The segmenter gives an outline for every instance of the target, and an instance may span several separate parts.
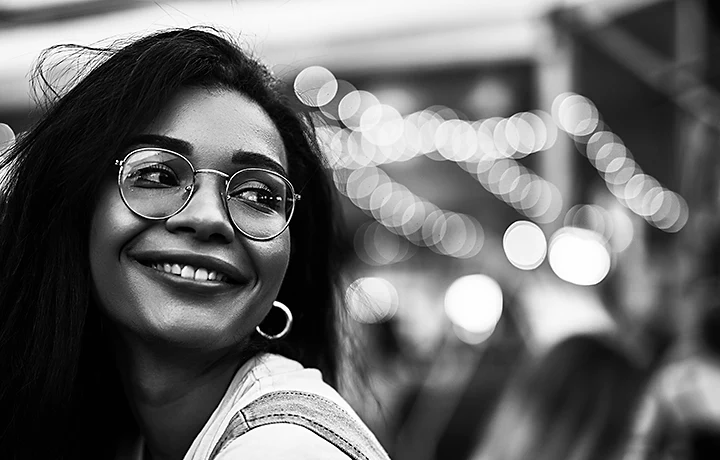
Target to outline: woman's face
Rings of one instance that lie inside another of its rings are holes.
[[[233,346],[249,336],[270,309],[279,291],[289,262],[290,246],[289,228],[271,241],[254,241],[240,234],[231,222],[223,202],[224,180],[219,174],[196,174],[196,189],[189,203],[181,212],[164,220],[147,220],[136,215],[123,203],[116,181],[108,180],[102,188],[92,219],[90,238],[90,257],[91,271],[100,307],[121,332],[148,340],[201,349],[222,349]],[[126,153],[140,147],[164,147],[184,155],[196,169],[214,169],[230,175],[245,167],[274,165],[287,172],[288,164],[282,139],[274,124],[262,108],[241,93],[223,90],[188,88],[178,93],[150,126],[126,149]],[[165,272],[164,264],[177,265],[186,271],[202,269],[224,275],[226,281],[197,280]]]

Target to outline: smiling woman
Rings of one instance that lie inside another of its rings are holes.
[[[294,112],[266,69],[216,30],[180,29],[156,33],[114,49],[82,50],[99,56],[95,66],[70,90],[52,100],[43,118],[0,158],[0,167],[12,163],[7,200],[0,204],[0,458],[257,459],[289,458],[362,459],[388,458],[380,444],[334,387],[345,344],[342,311],[337,291],[343,248],[335,197],[309,123]],[[45,81],[40,63],[39,81]]]

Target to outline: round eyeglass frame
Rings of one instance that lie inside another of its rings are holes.
[[[140,217],[150,220],[165,220],[181,212],[188,204],[192,198],[195,191],[195,186],[196,182],[195,178],[198,173],[206,173],[220,175],[225,181],[225,190],[223,196],[223,201],[226,213],[234,228],[243,235],[248,238],[257,241],[266,241],[274,239],[285,231],[288,227],[295,210],[295,203],[301,199],[301,195],[295,193],[292,183],[283,175],[269,169],[254,167],[249,167],[241,169],[230,175],[221,171],[206,168],[202,169],[195,169],[191,162],[184,156],[171,150],[157,147],[144,147],[130,151],[122,160],[115,160],[114,164],[119,167],[117,181],[118,188],[122,199],[127,208],[132,212]],[[184,203],[174,212],[166,216],[160,217],[153,217],[144,215],[136,211],[128,202],[123,191],[122,180],[124,168],[128,159],[134,154],[143,151],[154,151],[167,153],[180,158],[186,162],[193,173],[188,196]],[[242,230],[232,217],[227,204],[229,199],[228,190],[229,184],[236,175],[248,171],[261,171],[270,174],[279,178],[285,182],[292,197],[292,205],[284,226],[276,233],[268,237],[259,237],[253,236]]]

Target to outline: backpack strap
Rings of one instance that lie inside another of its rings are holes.
[[[320,395],[298,391],[275,391],[264,395],[253,401],[234,415],[210,454],[210,460],[214,459],[229,443],[251,430],[268,424],[287,423],[298,425],[306,428],[334,445],[353,460],[390,460],[387,454],[370,431],[334,402]]]

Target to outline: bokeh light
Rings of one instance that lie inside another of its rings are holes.
[[[467,258],[474,257],[481,249],[484,243],[484,231],[481,225],[473,217],[463,214],[449,212],[444,214],[444,218],[441,224],[443,227],[443,235],[435,246],[431,246],[431,249],[443,254],[453,257],[460,258]]]
[[[597,122],[597,132],[592,133],[588,129],[580,134],[584,136],[591,134],[587,141],[585,152],[589,160],[603,178],[608,189],[620,203],[655,227],[669,233],[677,232],[683,228],[689,217],[689,209],[686,202],[679,194],[665,188],[653,177],[643,172],[619,137],[613,133],[603,123]],[[563,123],[562,114],[563,107],[568,104],[579,107],[570,118],[576,119],[577,112],[589,120],[596,116],[596,110],[590,101],[571,93],[565,93],[558,96],[554,102],[553,116],[558,124]],[[632,232],[625,232],[626,237],[617,245],[617,238],[612,240],[613,252],[620,252],[629,245],[632,238]],[[628,228],[624,220],[620,225]],[[610,240],[610,234],[605,236]]]
[[[533,118],[527,118],[533,127],[536,134],[536,139],[535,152],[549,149],[557,142],[558,132],[557,126],[552,119],[552,115],[542,110],[533,110],[528,113],[536,116],[543,124],[535,126],[535,122]],[[545,137],[542,136],[542,127],[544,127]],[[541,145],[540,141],[543,141]]]
[[[575,93],[562,93],[555,98],[552,105],[552,116],[558,126],[572,136],[578,137],[591,135],[598,127],[599,121],[599,116],[598,111],[594,104],[587,98]]]
[[[537,151],[538,145],[544,145],[547,135],[547,131],[541,119],[535,114],[528,112],[523,112],[514,115],[509,119],[506,128],[506,136],[509,144],[517,154],[516,157],[523,157],[529,154]]]
[[[14,132],[9,125],[0,122],[0,152],[10,147],[15,140],[15,136]]]
[[[363,132],[363,136],[369,140],[372,144],[379,146],[389,146],[400,140],[403,135],[405,126],[402,118],[399,112],[391,106],[383,104],[379,104],[368,107],[360,117],[360,122],[359,131]],[[385,162],[387,160],[382,160],[377,163]]]
[[[0,123],[0,154],[13,145],[15,141],[15,135],[12,129],[6,124]],[[0,170],[0,192],[5,188],[8,175],[10,171],[11,166],[7,166]]]
[[[347,195],[353,203],[361,209],[368,211],[371,209],[370,200],[376,190],[382,186],[385,187],[388,181],[387,177],[376,168],[360,168],[351,172],[347,178],[347,186],[346,184]]]
[[[384,322],[393,317],[397,310],[399,302],[399,298],[397,290],[388,280],[378,277],[363,277],[354,281],[348,286],[345,296],[350,315],[354,319],[359,322],[368,324]]]
[[[321,107],[332,101],[336,94],[338,89],[338,83],[333,74],[326,68],[319,66],[312,66],[304,69],[296,76],[294,83],[294,91],[298,99],[306,105],[313,107]]]
[[[378,222],[370,222],[361,226],[355,233],[354,244],[356,253],[361,260],[369,265],[376,266],[382,266],[397,263],[406,260],[416,252],[416,247],[412,245],[404,238],[399,237]]]
[[[355,86],[345,80],[339,79],[337,81],[337,87],[335,95],[327,104],[320,106],[321,113],[328,118],[332,120],[340,120],[339,109],[340,101],[348,94],[356,90]]]
[[[533,204],[523,209],[524,214],[528,217],[540,223],[549,223],[555,221],[561,213],[563,200],[560,192],[556,186],[548,181],[536,176],[536,178],[529,184],[526,197],[531,199]]]
[[[649,221],[658,228],[669,233],[675,233],[681,230],[686,224],[689,218],[689,208],[687,203],[682,196],[674,192],[665,189],[661,194],[655,197],[651,206],[654,211],[649,217]]]
[[[360,132],[363,128],[362,121],[363,114],[370,108],[379,104],[378,100],[372,93],[361,90],[357,90],[349,93],[340,101],[338,108],[338,115],[341,121],[349,128]]]
[[[502,155],[497,151],[494,138],[494,133],[496,125],[500,122],[501,118],[499,117],[492,117],[483,120],[475,125],[476,127],[478,142],[478,150],[483,154],[489,158],[496,159],[500,158]]]
[[[597,284],[603,280],[609,272],[611,265],[611,258],[602,236],[591,230],[569,227],[562,227],[550,238],[548,258],[550,266],[557,276],[566,281],[577,285],[588,286]]]
[[[424,245],[431,248],[437,245],[444,236],[446,229],[446,223],[447,217],[445,211],[438,208],[436,208],[429,213],[428,213],[421,229],[422,235],[422,240]]]
[[[421,236],[418,236],[418,232],[421,230],[429,211],[433,206],[429,203],[421,199],[415,199],[413,203],[404,210],[400,219],[401,225],[401,230],[402,234],[417,244],[421,240]]]
[[[540,266],[545,259],[547,252],[547,242],[544,233],[535,223],[529,221],[521,220],[513,223],[506,230],[503,237],[503,248],[507,258],[513,266],[523,270],[531,270]]]
[[[446,314],[454,325],[473,334],[486,334],[493,331],[501,317],[503,309],[503,295],[499,284],[492,278],[486,275],[475,274],[461,277],[454,281],[447,290],[444,301]]]
[[[537,224],[550,224],[559,218],[563,208],[563,199],[558,188],[519,162],[524,156],[550,148],[557,141],[558,127],[586,146],[580,149],[597,170],[617,202],[656,227],[667,232],[678,232],[688,221],[688,206],[681,196],[663,187],[657,180],[643,172],[621,140],[602,122],[594,104],[586,98],[574,93],[563,93],[554,100],[552,114],[539,110],[515,113],[507,118],[497,116],[470,122],[460,113],[441,104],[403,116],[393,105],[381,103],[372,92],[358,90],[340,79],[335,95],[322,111],[325,116],[343,122],[345,127],[319,124],[318,137],[331,166],[336,187],[356,206],[375,220],[358,231],[355,240],[358,257],[369,265],[380,266],[396,263],[412,257],[420,246],[449,257],[472,258],[483,248],[485,236],[482,225],[470,216],[441,209],[394,181],[378,166],[411,159],[422,154],[436,161],[452,161],[473,176],[485,189],[527,218],[509,227],[503,238],[503,248],[510,263],[519,269],[531,270],[541,265],[545,258],[552,258],[551,266],[561,278],[580,285],[596,284],[606,276],[611,264],[610,253],[620,253],[631,244],[634,234],[633,223],[620,209],[610,212],[596,205],[575,205],[564,217],[565,230],[554,235],[550,246]],[[591,259],[577,260],[571,256],[578,254],[565,248],[575,246],[591,254]],[[554,256],[549,255],[554,244]]]
[[[596,169],[601,172],[606,172],[610,163],[617,158],[623,158],[629,155],[621,139],[613,133],[608,131],[598,131],[589,138],[585,152],[586,155]]]
[[[503,157],[510,158],[514,157],[516,151],[510,143],[508,137],[508,118],[503,118],[498,121],[493,130],[493,141],[495,146],[495,150]],[[511,126],[510,131],[514,131],[514,127]]]

